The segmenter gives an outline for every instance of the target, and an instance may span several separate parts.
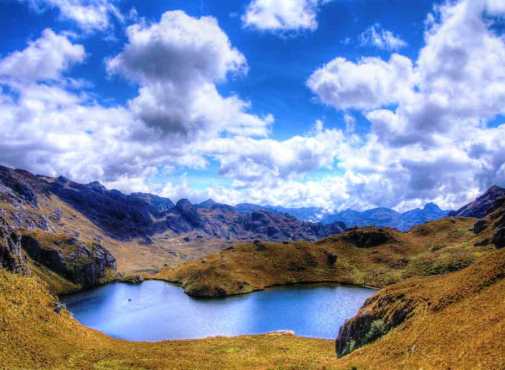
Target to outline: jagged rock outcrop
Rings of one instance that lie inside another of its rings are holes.
[[[381,337],[405,321],[414,310],[416,306],[416,302],[401,293],[392,292],[374,296],[368,299],[358,314],[353,318],[349,320],[340,328],[338,336],[336,340],[336,352],[338,357],[342,357],[363,346],[372,342]]]
[[[85,288],[96,286],[106,275],[108,271],[115,271],[116,267],[116,260],[111,254],[98,243],[85,243],[77,239],[60,235],[48,234],[39,232],[35,234],[26,234],[22,236],[21,241],[22,246],[31,259],[39,263],[68,280]]]
[[[29,272],[26,259],[21,246],[20,237],[8,224],[6,220],[0,215],[0,267],[4,268],[12,272],[25,274]]]
[[[163,214],[163,213],[168,211],[174,207],[175,205],[170,199],[146,193],[133,193],[129,196],[133,199],[136,199],[146,203],[152,208],[150,209],[157,211],[159,215]]]

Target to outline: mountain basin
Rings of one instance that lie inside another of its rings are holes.
[[[270,289],[240,296],[210,299],[198,299],[187,296],[179,286],[159,281],[146,281],[137,285],[122,283],[115,283],[62,298],[69,311],[83,324],[113,337],[133,341],[154,341],[184,339],[195,339],[216,336],[231,336],[260,334],[283,330],[295,331],[296,335],[316,338],[335,339],[340,327],[348,319],[355,315],[366,299],[375,293],[372,289],[344,286],[300,285]]]

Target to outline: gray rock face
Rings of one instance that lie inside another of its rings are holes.
[[[365,303],[363,307],[355,317],[349,320],[340,328],[338,336],[336,340],[336,349],[337,357],[341,357],[346,355],[361,347],[374,341],[386,334],[392,329],[404,322],[411,314],[414,311],[416,303],[410,299],[406,299],[404,294],[394,294],[379,295],[369,298]],[[394,306],[393,310],[390,308]]]
[[[10,227],[4,218],[0,215],[0,266],[12,272],[25,274],[29,272],[25,257],[22,249],[19,235],[12,229]]]
[[[43,265],[67,279],[86,288],[96,286],[99,282],[105,276],[108,269],[112,270],[116,270],[116,262],[113,256],[99,244],[87,245],[77,239],[71,238],[56,239],[51,241],[47,244],[41,242],[31,235],[23,235],[21,242],[22,247],[33,260]]]

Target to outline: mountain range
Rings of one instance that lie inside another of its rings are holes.
[[[241,212],[249,212],[253,210],[265,210],[273,212],[285,213],[304,221],[320,222],[324,224],[331,224],[336,222],[340,222],[346,225],[346,227],[363,227],[367,226],[388,227],[395,228],[401,231],[409,231],[413,226],[440,219],[448,215],[449,211],[442,210],[435,203],[428,203],[422,208],[418,208],[403,212],[398,212],[392,209],[382,207],[363,211],[358,211],[350,209],[335,213],[329,212],[322,208],[313,207],[299,208],[288,208],[276,206],[262,206],[246,203],[236,205],[236,209]]]
[[[26,210],[30,217],[22,217],[17,211],[17,222],[20,227],[36,223],[46,229],[50,227],[51,220],[58,222],[62,215],[61,209],[51,201],[57,199],[80,213],[106,234],[117,240],[143,239],[149,245],[152,237],[163,234],[168,237],[184,236],[186,241],[201,239],[240,240],[251,240],[255,239],[283,241],[290,240],[316,240],[322,237],[341,232],[346,227],[339,222],[326,224],[301,221],[288,214],[259,209],[248,212],[238,212],[234,207],[209,201],[194,205],[189,200],[183,199],[174,204],[170,199],[142,193],[125,194],[116,190],[109,190],[99,183],[79,184],[63,177],[53,178],[34,175],[26,171],[0,167],[0,200]],[[42,204],[51,209],[52,217],[41,216]]]

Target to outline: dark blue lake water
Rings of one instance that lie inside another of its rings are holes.
[[[76,318],[85,325],[117,338],[135,341],[156,341],[170,339],[190,339],[221,335],[228,336],[259,334],[279,330],[293,330],[297,335],[311,337],[334,339],[340,326],[348,319],[354,316],[366,299],[373,294],[373,290],[352,287],[336,286],[295,286],[284,288],[277,288],[236,297],[212,299],[197,299],[187,296],[182,289],[174,285],[157,281],[147,281],[139,285],[116,283],[64,298],[63,301]]]

